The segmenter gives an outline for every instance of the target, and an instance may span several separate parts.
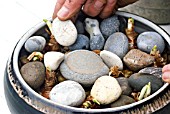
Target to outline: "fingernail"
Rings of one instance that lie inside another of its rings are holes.
[[[95,7],[101,9],[102,8],[104,4],[102,2],[98,1],[96,1],[94,5]]]
[[[67,8],[63,6],[59,11],[58,10],[57,16],[61,18],[64,18],[68,16],[69,12],[68,8]]]

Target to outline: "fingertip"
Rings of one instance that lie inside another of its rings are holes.
[[[170,72],[164,72],[162,75],[162,80],[165,82],[170,83]]]
[[[57,16],[60,20],[66,20],[68,17],[69,13],[69,9],[66,7],[64,6],[58,11]]]

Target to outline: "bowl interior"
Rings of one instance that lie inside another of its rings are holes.
[[[20,56],[21,56],[25,53],[27,53],[24,48],[23,46],[25,42],[30,36],[39,35],[47,37],[48,36],[45,31],[45,28],[46,26],[44,22],[41,22],[35,26],[28,31],[23,36],[17,44],[15,49],[14,51],[13,60],[14,70],[19,81],[23,87],[27,92],[29,97],[34,100],[39,100],[43,102],[41,103],[47,103],[49,107],[53,107],[55,109],[62,108],[60,109],[68,110],[72,112],[95,112],[93,113],[100,112],[112,112],[124,110],[141,104],[155,97],[156,96],[165,89],[169,85],[168,83],[164,83],[164,85],[157,91],[148,97],[142,100],[131,104],[113,108],[99,109],[84,109],[67,106],[55,103],[43,97],[36,92],[31,88],[28,85],[23,79],[19,71],[19,65],[18,61]],[[135,31],[139,33],[141,33],[145,31],[154,31],[160,34],[164,39],[166,43],[166,47],[167,45],[169,48],[170,43],[170,39],[167,33],[158,26],[152,22],[139,16],[124,12],[117,12],[116,14],[126,19],[126,20],[130,17],[132,17],[135,21]]]

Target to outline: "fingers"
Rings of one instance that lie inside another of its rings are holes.
[[[84,4],[86,0],[58,0],[56,4],[56,6],[54,12],[56,14],[53,14],[53,20],[56,16],[57,17],[61,20],[66,20],[71,18],[77,14],[81,8],[83,4]]]
[[[166,65],[162,68],[162,78],[165,82],[170,83],[170,64]]]
[[[83,8],[83,11],[88,15],[94,17],[98,15],[99,15],[99,14],[103,9],[105,6],[107,2],[107,0],[87,0]]]
[[[99,16],[102,18],[106,18],[110,16],[111,14],[117,10],[116,4],[117,2],[117,0],[107,0],[107,3],[104,8],[101,12]]]
[[[67,0],[57,0],[53,14],[52,19],[55,19],[57,16],[58,11],[59,11],[65,2]]]

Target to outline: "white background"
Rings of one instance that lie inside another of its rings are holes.
[[[2,0],[4,1],[1,0],[0,5],[0,51],[0,97],[0,102],[1,110],[2,110],[4,114],[11,114],[8,108],[6,103],[4,94],[3,85],[4,71],[7,60],[12,51],[12,50],[16,43],[26,31],[36,24],[41,21],[45,18],[48,18],[52,16],[53,11],[56,1],[57,0]],[[165,26],[161,26],[170,33],[170,25],[168,26],[169,25]]]

